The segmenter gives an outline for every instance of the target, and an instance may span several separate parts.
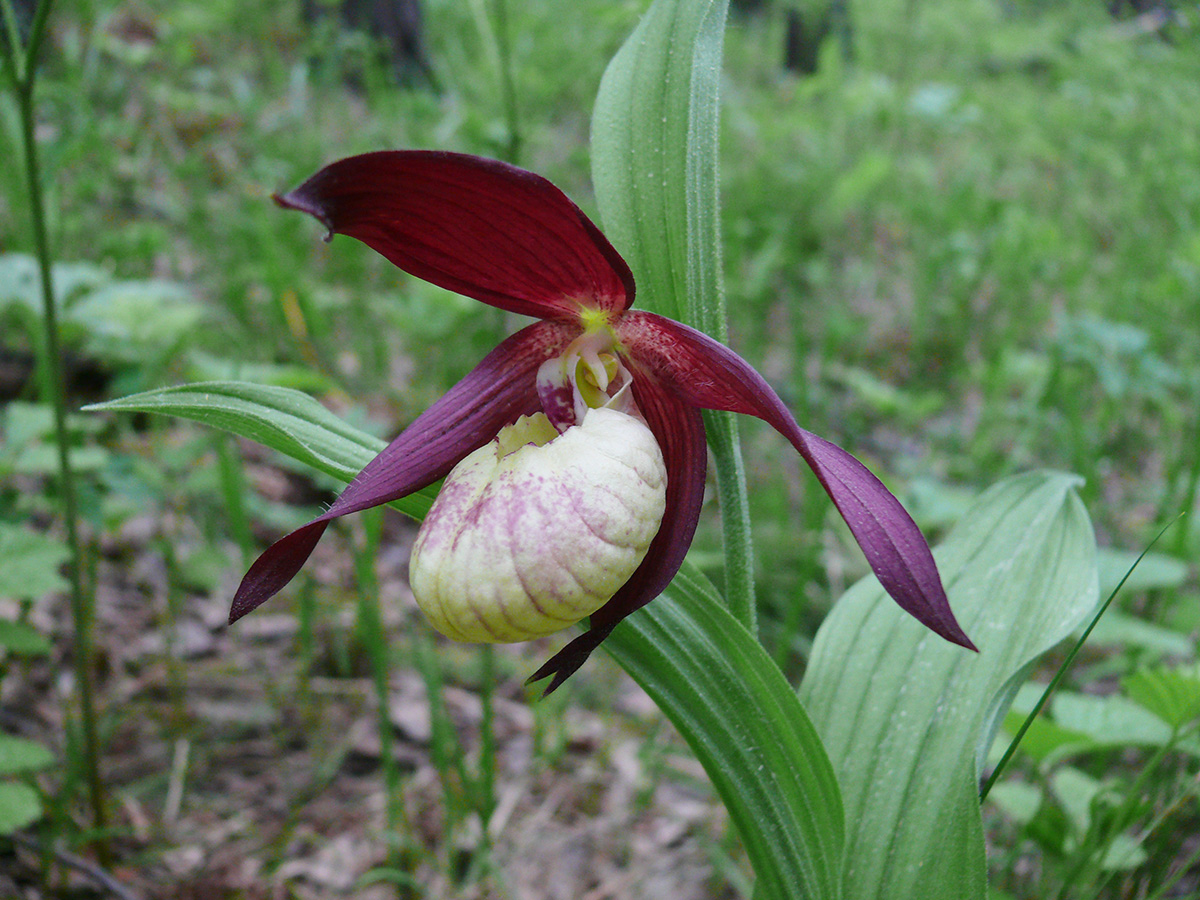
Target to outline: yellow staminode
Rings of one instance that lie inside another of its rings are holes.
[[[538,413],[532,416],[523,415],[513,424],[503,428],[490,446],[494,446],[497,461],[529,444],[541,446],[558,437],[559,433],[544,414]]]

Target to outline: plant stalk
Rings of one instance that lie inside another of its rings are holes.
[[[83,761],[95,833],[104,833],[107,821],[99,762],[99,747],[92,677],[94,652],[92,638],[92,610],[83,588],[82,557],[75,478],[70,456],[65,387],[42,184],[35,130],[34,90],[36,78],[36,61],[52,4],[51,0],[41,0],[36,8],[26,47],[22,47],[11,0],[4,0],[4,16],[9,39],[9,52],[6,65],[18,106],[32,230],[42,287],[44,345],[47,361],[47,378],[54,421],[62,511],[69,552],[67,571],[75,646],[74,665],[81,712],[84,753]],[[102,839],[96,844],[101,864],[107,864],[107,847]]]
[[[1132,565],[1109,595],[1097,609],[1089,623],[1069,651],[1035,705],[1024,721],[980,790],[979,801],[983,803],[1005,769],[1032,723],[1050,699],[1101,618],[1137,567],[1168,529],[1180,518],[1182,514],[1165,525],[1142,551]]]
[[[374,563],[382,534],[383,510],[377,508],[366,511],[362,517],[364,539],[362,545],[355,548],[354,559],[358,591],[358,625],[360,638],[368,654],[376,703],[376,727],[380,745],[380,760],[386,792],[385,809],[389,865],[403,872],[406,858],[405,844],[412,833],[404,805],[402,777],[394,752],[394,739],[389,710],[390,678],[390,660],[379,597],[378,582],[375,574]],[[407,896],[407,888],[397,886],[398,896]]]
[[[714,471],[721,517],[724,564],[724,590],[729,611],[753,634],[757,635],[757,614],[754,575],[753,545],[744,467],[736,419],[732,413],[704,411],[705,423],[714,461]]]
[[[509,30],[507,0],[494,0],[493,7],[503,106],[505,112],[508,140],[505,155],[506,161],[516,165],[520,164],[522,141]]]

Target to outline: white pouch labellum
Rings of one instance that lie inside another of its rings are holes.
[[[666,472],[662,454],[652,433],[639,418],[609,408],[589,409],[581,422],[559,434],[542,413],[523,418],[459,463],[449,475],[419,532],[410,561],[410,583],[418,604],[435,628],[455,640],[475,642],[521,641],[558,631],[588,616],[606,603],[638,567],[659,527],[665,506]]]

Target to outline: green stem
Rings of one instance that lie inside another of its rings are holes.
[[[714,471],[721,516],[724,561],[725,595],[729,611],[753,634],[757,634],[757,619],[754,578],[754,560],[749,507],[737,421],[732,413],[706,411],[704,415],[708,436],[714,459]]]
[[[403,842],[409,833],[403,801],[401,775],[395,756],[393,734],[389,711],[389,652],[379,601],[378,585],[374,565],[382,533],[383,509],[377,508],[365,511],[361,517],[364,536],[362,545],[355,548],[354,559],[358,592],[358,626],[361,640],[368,654],[376,700],[376,724],[380,745],[380,757],[386,792],[385,809],[388,830],[387,839],[389,862],[396,870],[404,866]]]
[[[244,565],[248,568],[254,557],[254,542],[244,500],[247,494],[241,456],[234,451],[229,435],[219,434],[214,439],[214,447],[217,459],[221,491],[227,514],[227,521],[241,551]]]
[[[1128,826],[1143,791],[1168,753],[1174,750],[1181,736],[1180,728],[1176,726],[1167,741],[1156,749],[1151,758],[1140,766],[1137,775],[1125,791],[1120,805],[1112,816],[1103,818],[1093,814],[1086,834],[1080,841],[1076,854],[1077,858],[1064,879],[1055,900],[1066,900],[1077,891],[1086,873],[1090,882],[1094,881],[1101,868],[1101,860],[1117,835]]]
[[[1045,706],[1103,615],[1107,610],[1135,569],[1172,524],[1180,518],[1178,516],[1163,527],[1141,553],[1107,598],[1099,607],[1088,625],[1072,647],[1034,707],[1025,719],[1007,748],[981,789],[979,799],[982,804],[1006,767],[1033,721]]]
[[[493,7],[503,106],[505,111],[508,140],[505,156],[507,161],[515,165],[519,165],[522,141],[521,135],[511,48],[508,25],[507,0],[494,0]]]
[[[20,120],[33,238],[42,286],[44,346],[49,363],[47,377],[54,420],[62,510],[69,552],[68,576],[75,645],[74,663],[80,701],[84,750],[84,766],[95,833],[103,835],[107,822],[99,763],[99,746],[92,679],[93,659],[91,612],[82,584],[82,551],[79,533],[76,488],[70,453],[62,360],[39,159],[35,133],[34,89],[36,78],[36,63],[52,1],[42,0],[35,11],[27,46],[22,49],[11,0],[2,0],[9,47],[5,65],[16,98]],[[107,848],[103,839],[96,845],[102,863],[107,863]]]
[[[478,650],[481,667],[480,699],[482,708],[480,732],[480,755],[476,802],[481,821],[482,841],[485,848],[489,842],[488,826],[495,808],[495,762],[496,744],[494,730],[494,696],[495,662],[493,645],[485,644]],[[507,0],[493,0],[493,12],[502,96],[508,139],[505,155],[506,161],[514,165],[520,165],[522,143],[509,28]],[[501,316],[497,335],[503,336],[505,324]]]
[[[182,617],[182,607],[179,588],[180,582],[178,561],[175,551],[176,533],[167,533],[162,540],[161,547],[166,573],[166,602],[162,622],[164,637],[163,655],[167,677],[167,688],[171,710],[170,735],[176,739],[185,738],[187,729],[186,677],[182,660],[178,652],[179,623]],[[173,515],[171,519],[170,532],[177,531],[178,517]]]
[[[488,826],[496,807],[495,792],[496,765],[495,714],[494,692],[496,680],[494,645],[486,644],[480,648],[481,676],[480,696],[482,709],[482,718],[480,732],[480,752],[477,806],[481,821],[484,846],[489,843]]]
[[[1200,439],[1200,415],[1198,415],[1194,423],[1192,439],[1183,445],[1190,448],[1191,458],[1184,484],[1183,496],[1177,508],[1185,511],[1194,509],[1200,488],[1200,447],[1197,443]],[[1173,548],[1175,555],[1185,556],[1191,529],[1181,528],[1177,533]],[[1193,398],[1200,396],[1200,377],[1193,377],[1192,384]],[[1197,409],[1193,403],[1192,410]]]
[[[453,848],[458,824],[462,818],[462,804],[454,786],[456,780],[460,788],[468,784],[462,750],[445,702],[442,675],[431,638],[422,633],[413,641],[416,662],[425,684],[431,724],[430,757],[439,776],[443,799],[443,845],[447,850],[447,874],[453,876]]]
[[[1146,896],[1145,900],[1160,900],[1166,896],[1184,876],[1193,870],[1200,858],[1200,845],[1197,845],[1195,851],[1181,861],[1176,861],[1174,873],[1156,888],[1154,892]]]

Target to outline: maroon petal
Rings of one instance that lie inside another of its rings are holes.
[[[280,205],[312,214],[332,232],[347,234],[367,244],[402,269],[422,279],[505,310],[536,317],[577,316],[582,306],[622,311],[634,300],[634,282],[628,266],[587,216],[555,186],[540,176],[504,163],[468,155],[433,151],[383,151],[342,159],[321,170],[294,191],[276,199]]]
[[[551,693],[576,671],[620,621],[658,596],[667,586],[678,571],[690,545],[697,525],[704,494],[707,448],[702,417],[697,407],[681,402],[673,392],[665,389],[650,375],[637,371],[634,363],[634,391],[636,402],[662,450],[667,472],[666,507],[661,525],[643,561],[630,578],[607,603],[591,617],[588,631],[568,644],[527,679],[527,684],[554,675],[544,695]]]
[[[787,437],[808,463],[846,521],[882,586],[901,607],[943,638],[970,649],[976,649],[957,622],[947,600],[936,565],[924,537],[903,506],[866,467],[845,450],[799,427],[779,397],[753,368],[725,346],[689,326],[650,313],[630,311],[620,322],[619,337],[634,357],[691,402],[703,407],[759,416]]]
[[[562,350],[579,329],[554,322],[538,322],[509,337],[438,401],[418,417],[356,476],[326,513],[271,545],[255,562],[244,577],[233,600],[230,615],[231,624],[273,596],[298,573],[331,520],[403,497],[445,476],[461,459],[493,438],[503,426],[538,408],[535,380],[536,371],[544,360]]]

